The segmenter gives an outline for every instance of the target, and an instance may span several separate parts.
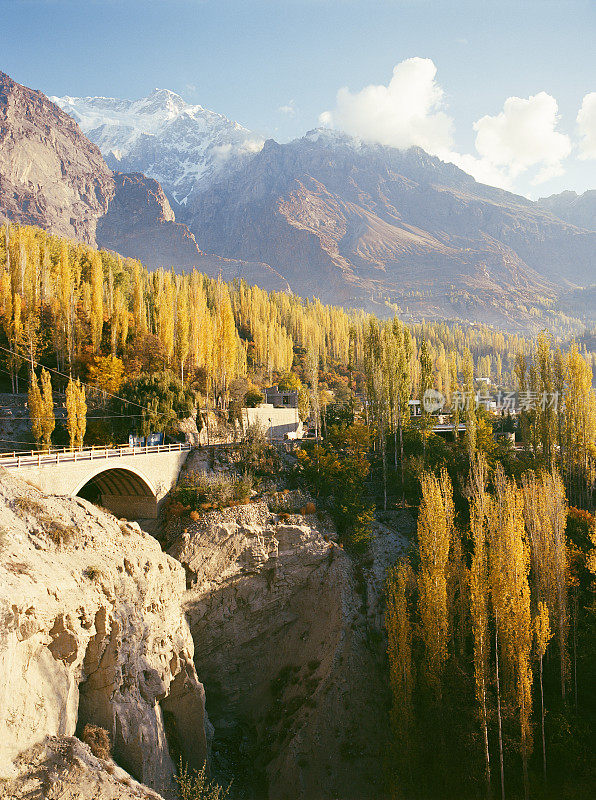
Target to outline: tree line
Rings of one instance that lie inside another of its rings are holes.
[[[0,315],[4,340],[12,354],[3,354],[14,391],[27,372],[26,361],[42,362],[82,378],[98,356],[125,357],[133,342],[140,347],[147,336],[157,339],[167,366],[184,381],[203,371],[208,393],[225,399],[232,379],[249,371],[262,370],[270,379],[291,369],[296,353],[311,351],[323,371],[333,362],[361,364],[364,357],[364,342],[370,315],[321,304],[318,300],[302,300],[285,292],[268,292],[239,280],[228,284],[193,271],[182,276],[164,268],[149,272],[138,261],[50,235],[34,227],[6,225],[0,229]],[[531,344],[520,336],[498,332],[481,326],[468,327],[436,323],[415,325],[409,328],[415,351],[424,340],[435,368],[435,387],[440,391],[448,390],[451,354],[472,353],[477,375],[489,377],[497,384],[512,382],[517,352],[530,353]],[[413,385],[418,384],[417,368],[414,364]]]
[[[500,464],[491,472],[483,455],[474,456],[467,484],[467,524],[458,524],[451,481],[446,471],[424,474],[417,528],[417,546],[410,559],[401,559],[389,574],[386,618],[392,704],[393,743],[391,765],[396,796],[422,796],[440,791],[446,796],[478,796],[483,782],[485,796],[547,796],[551,770],[549,748],[555,750],[553,773],[569,770],[583,731],[571,712],[579,706],[577,637],[568,634],[578,626],[578,587],[596,563],[596,527],[590,514],[587,532],[592,542],[581,552],[566,535],[569,510],[563,484],[555,472],[526,473],[521,482],[507,478]],[[593,777],[587,741],[588,753],[576,776],[578,797],[584,796]],[[589,628],[582,644],[594,655],[589,590],[582,623]],[[575,724],[578,741],[564,753],[556,740],[564,737]],[[590,681],[590,666],[583,685]]]

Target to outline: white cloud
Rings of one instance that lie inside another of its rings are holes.
[[[245,139],[241,146],[241,151],[249,153],[258,153],[263,147],[264,143],[264,139],[260,138],[255,139]]]
[[[260,138],[247,138],[238,147],[237,152],[241,154],[250,153],[258,153],[263,148],[264,140]],[[214,156],[222,162],[227,161],[232,155],[235,148],[231,143],[222,144],[214,146],[212,150]]]
[[[329,111],[323,111],[319,116],[319,122],[322,126],[327,127],[331,127],[333,124],[333,114]]]
[[[585,95],[583,99],[581,108],[577,116],[577,123],[580,136],[579,150],[581,159],[592,159],[596,158],[596,92],[592,92]]]
[[[355,93],[344,87],[338,91],[335,110],[323,112],[319,118],[320,124],[337,127],[352,135],[386,145],[402,148],[418,145],[434,155],[451,148],[453,123],[451,118],[442,110],[444,94],[435,79],[437,68],[431,59],[411,58],[396,65],[388,85],[370,85]]]
[[[460,154],[455,152],[451,152],[443,155],[443,160],[451,162],[466,172],[473,177],[479,182],[504,189],[513,190],[513,179],[501,169],[487,161],[470,154]]]
[[[232,151],[232,143],[225,143],[227,144],[215,145],[212,150],[215,157],[222,161],[226,161],[231,155]]]
[[[473,124],[476,135],[475,146],[481,160],[492,169],[502,170],[510,181],[530,169],[536,170],[531,182],[538,184],[563,173],[563,160],[570,154],[572,147],[570,137],[556,130],[559,119],[556,99],[544,92],[528,98],[510,97],[504,103],[503,110],[495,116],[486,115]]]
[[[456,164],[481,182],[509,189],[513,188],[515,180],[522,174],[536,184],[563,173],[563,160],[570,154],[572,147],[570,137],[556,129],[559,121],[557,101],[544,91],[528,98],[510,97],[505,101],[502,111],[494,116],[486,115],[474,122],[476,154],[461,154],[453,149],[453,121],[445,109],[445,94],[436,79],[437,68],[431,59],[411,58],[396,65],[388,85],[370,85],[355,94],[345,87],[338,91],[334,110],[323,112],[319,117],[320,124],[327,127],[335,127],[359,138],[398,148],[418,146],[442,159]],[[587,151],[596,154],[596,93],[586,96],[578,121],[583,130]]]
[[[290,116],[295,116],[296,112],[295,101],[292,99],[286,104],[279,107],[278,110],[281,113]]]

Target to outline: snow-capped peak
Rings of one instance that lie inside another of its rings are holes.
[[[50,97],[52,101],[73,117],[87,136],[98,145],[110,166],[121,171],[139,171],[159,181],[172,200],[183,204],[193,192],[202,191],[222,176],[224,172],[234,169],[249,155],[259,151],[263,144],[263,138],[251,132],[237,123],[200,105],[191,105],[171,90],[155,88],[148,96],[135,100],[130,100],[107,97]]]

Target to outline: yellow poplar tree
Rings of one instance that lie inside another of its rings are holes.
[[[177,305],[175,350],[176,358],[180,367],[181,380],[184,381],[184,366],[190,351],[190,322],[188,288],[187,284],[181,280],[177,280]]]
[[[213,351],[214,373],[218,390],[224,403],[229,383],[233,377],[237,356],[237,335],[229,292],[226,285],[218,278],[216,289],[215,328],[214,332]]]
[[[43,409],[42,398],[37,378],[35,372],[31,371],[29,380],[28,403],[28,407],[32,433],[37,443],[41,442],[43,435],[42,421],[43,413]]]
[[[70,445],[71,449],[82,448],[86,429],[86,417],[87,409],[84,386],[80,383],[80,379],[75,382],[71,377],[66,390],[67,426],[69,434]]]
[[[519,710],[519,715],[524,791],[527,800],[529,792],[528,773],[528,760],[532,747],[531,724],[531,703],[532,673],[531,669],[532,625],[528,576],[530,568],[530,550],[527,544],[523,512],[523,496],[513,481],[509,481],[505,476],[501,465],[497,466],[495,478],[495,499],[491,506],[489,571],[494,613],[500,651],[507,667],[507,673],[513,677],[514,689],[513,693]]]
[[[436,699],[441,700],[443,667],[447,656],[448,632],[447,583],[447,568],[454,517],[454,511],[451,482],[444,469],[439,478],[425,473],[421,478],[422,496],[418,520],[418,539],[420,562],[418,576],[419,608],[422,637],[425,649],[425,666],[427,681]]]
[[[80,449],[83,447],[86,430],[86,422],[87,408],[85,391],[85,387],[81,384],[80,380],[77,380],[76,387],[76,394],[75,398],[76,404],[76,446]]]
[[[408,608],[408,599],[411,593],[414,581],[413,571],[409,563],[401,560],[388,572],[387,589],[386,625],[388,637],[388,652],[392,698],[392,720],[398,753],[403,750],[409,753],[412,732],[414,684],[412,658],[412,631]]]
[[[486,463],[483,456],[476,454],[471,473],[471,486],[472,494],[470,508],[470,525],[473,548],[470,572],[470,609],[472,629],[474,641],[474,664],[475,692],[480,712],[484,751],[486,792],[489,797],[491,779],[488,728],[489,657],[490,653],[489,634],[489,591],[487,537],[487,518],[489,499],[486,493]]]
[[[462,367],[464,382],[464,395],[465,399],[464,412],[464,419],[466,427],[465,438],[468,455],[471,460],[476,450],[476,431],[477,427],[476,410],[476,396],[474,388],[474,369],[472,356],[468,348],[465,350]]]
[[[560,663],[561,696],[565,700],[566,690],[567,664],[568,602],[568,570],[565,534],[567,515],[567,506],[564,487],[558,474],[543,473],[539,478],[531,471],[523,476],[522,487],[524,503],[524,517],[530,545],[532,569],[537,599],[547,604],[550,621],[556,626]]]
[[[99,253],[93,253],[91,261],[91,268],[90,272],[91,282],[91,306],[90,311],[91,333],[93,351],[98,353],[101,342],[104,318],[103,297],[103,279],[104,279],[102,262]]]
[[[48,449],[51,445],[51,437],[55,427],[54,405],[50,373],[43,369],[41,375],[42,414],[42,438],[44,446]]]
[[[548,608],[545,602],[539,601],[537,614],[534,620],[534,631],[537,655],[539,663],[539,678],[541,709],[541,724],[542,746],[543,768],[543,778],[546,783],[547,775],[546,746],[545,729],[545,714],[543,684],[543,659],[550,641],[552,637],[552,633],[550,625]]]
[[[77,391],[75,382],[70,377],[66,390],[67,427],[69,435],[70,448],[74,450],[77,433]]]

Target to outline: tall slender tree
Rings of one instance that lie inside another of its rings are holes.
[[[51,445],[51,437],[55,427],[54,402],[50,374],[44,369],[42,369],[41,377],[42,413],[42,438],[44,446],[49,449]]]

